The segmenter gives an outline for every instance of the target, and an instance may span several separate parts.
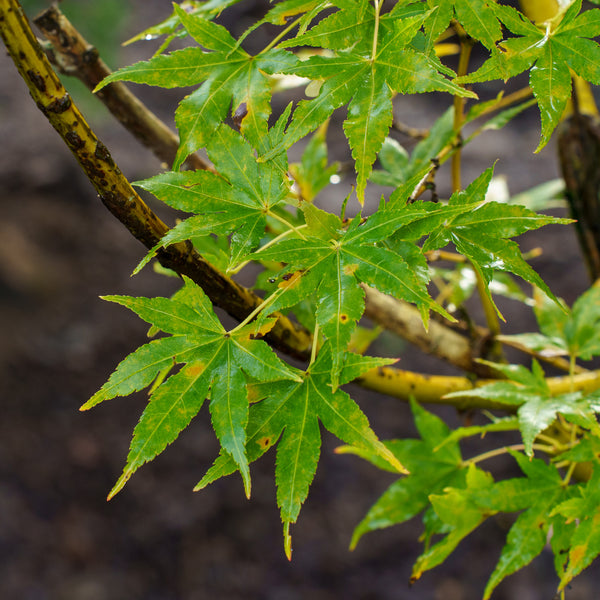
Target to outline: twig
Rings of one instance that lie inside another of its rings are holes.
[[[365,316],[401,337],[408,340],[427,353],[435,356],[463,370],[485,377],[496,377],[495,373],[485,365],[476,362],[477,356],[474,351],[483,339],[470,340],[443,324],[432,320],[429,324],[429,330],[425,331],[419,310],[409,303],[388,296],[374,289],[365,287],[368,300],[366,307]]]
[[[112,72],[100,57],[97,49],[88,43],[56,6],[52,6],[33,19],[35,23],[49,40],[53,47],[47,51],[48,58],[63,73],[78,77],[91,91]],[[115,82],[99,91],[97,95],[117,119],[146,147],[153,151],[159,159],[169,165],[173,163],[179,144],[179,137],[120,82]],[[195,153],[187,158],[185,165],[190,169],[213,170],[212,166]]]
[[[458,77],[466,75],[473,45],[473,41],[459,24],[455,22],[454,26],[460,39],[460,50],[459,63],[457,73]],[[458,139],[461,140],[461,132],[464,121],[464,110],[465,99],[457,94],[454,98],[454,131]],[[451,168],[452,174],[452,188],[455,193],[462,189],[461,180],[461,147],[452,156]]]

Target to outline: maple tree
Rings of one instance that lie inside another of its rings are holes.
[[[151,325],[152,340],[128,355],[82,409],[147,388],[150,400],[136,427],[126,465],[109,498],[120,491],[137,469],[166,449],[206,403],[221,452],[195,489],[239,471],[247,497],[251,492],[251,464],[276,445],[275,478],[287,557],[291,556],[290,526],[296,522],[319,463],[321,425],[346,444],[338,451],[355,454],[399,476],[356,527],[351,547],[369,532],[423,515],[425,548],[414,564],[413,579],[444,561],[466,535],[497,513],[518,513],[482,597],[487,598],[504,578],[530,563],[550,540],[560,591],[599,555],[600,437],[598,375],[578,364],[600,354],[600,288],[594,285],[570,308],[552,293],[511,238],[549,224],[566,224],[572,221],[540,214],[518,202],[496,201],[489,196],[493,165],[464,187],[461,181],[461,149],[484,130],[501,128],[519,113],[537,104],[541,117],[541,149],[570,110],[572,127],[582,123],[585,82],[600,85],[600,9],[583,10],[578,0],[538,13],[544,2],[524,3],[524,13],[491,0],[399,0],[384,7],[383,0],[281,0],[237,39],[217,20],[236,0],[184,1],[164,20],[135,39],[165,38],[155,56],[114,72],[88,73],[75,34],[57,44],[82,79],[130,122],[141,119],[118,83],[125,81],[168,88],[195,86],[174,111],[180,140],[150,128],[158,121],[151,115],[140,137],[171,163],[167,171],[135,184],[186,216],[170,229],[154,215],[120,173],[44,61],[16,0],[0,0],[0,33],[38,103],[79,160],[106,205],[149,250],[136,272],[155,258],[183,283],[171,298],[105,297],[127,308]],[[422,376],[390,367],[396,360],[367,355],[367,348],[380,332],[360,322],[365,315],[401,335],[471,373],[474,377]],[[340,387],[352,381],[409,400],[420,439],[380,440],[357,403]],[[444,93],[450,106],[409,154],[392,136],[394,97],[425,92]],[[319,195],[341,168],[327,159],[327,126],[332,113],[343,106],[348,113],[341,127],[350,147],[356,182],[353,192],[328,211],[318,207]],[[502,336],[496,292],[533,303],[540,332]],[[452,329],[465,324],[463,303],[476,289],[485,312],[489,344],[477,355],[472,342]],[[486,423],[451,429],[421,405],[425,402],[446,402],[462,408],[495,410]],[[464,459],[460,440],[500,432],[516,432],[520,442]],[[529,87],[480,102],[477,83],[508,79],[528,71]],[[523,476],[498,481],[482,465],[500,453],[512,456]],[[307,97],[273,115],[271,100],[279,85],[305,86]],[[282,28],[256,56],[243,49],[246,38],[266,23]],[[52,42],[65,24],[56,8],[37,21]],[[436,172],[450,160],[453,192],[446,198],[437,198]],[[531,367],[505,363],[503,345],[519,348],[532,357]],[[252,288],[243,288],[234,277],[250,264],[261,267]],[[470,52],[476,42],[490,55],[478,69],[470,71]],[[373,183],[388,187],[376,210],[364,209],[365,198],[373,197]],[[239,323],[227,331],[212,308],[225,308]],[[289,162],[287,150],[309,137],[300,162]],[[541,360],[568,372],[564,377],[547,378]],[[460,54],[456,73],[442,58],[455,50]],[[187,37],[193,44],[170,52],[171,41]],[[515,282],[514,275],[533,286],[531,299]],[[304,360],[304,369],[287,362],[286,356]],[[481,123],[463,140],[464,126]],[[442,281],[443,293],[434,298],[434,285]],[[439,258],[448,260],[448,269],[436,265]],[[209,161],[194,154],[203,148]],[[72,38],[70,54],[63,47]]]

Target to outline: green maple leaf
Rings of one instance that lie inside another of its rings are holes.
[[[141,465],[151,460],[173,441],[199,411],[206,398],[210,396],[210,409],[213,426],[224,450],[230,454],[243,477],[246,494],[250,495],[250,477],[245,449],[248,408],[247,382],[249,377],[265,381],[281,379],[301,380],[298,374],[279,359],[265,342],[252,338],[269,330],[269,324],[259,332],[253,324],[237,328],[227,333],[213,312],[210,302],[201,289],[189,280],[185,280],[185,287],[172,298],[136,298],[124,296],[108,296],[104,299],[124,305],[159,330],[172,335],[146,344],[124,359],[103,387],[82,406],[83,411],[115,396],[128,395],[149,385],[161,373],[177,364],[185,364],[182,368],[153,389],[149,403],[136,427],[123,474],[110,493],[109,498],[115,495]]]
[[[487,518],[499,512],[523,511],[511,527],[497,564],[487,584],[483,599],[488,600],[495,588],[504,578],[530,563],[545,547],[550,526],[556,521],[551,513],[552,507],[571,493],[564,489],[562,480],[555,467],[537,459],[529,459],[519,453],[511,452],[525,476],[494,482],[490,475],[470,465],[465,486],[446,488],[442,494],[431,494],[430,500],[436,513],[446,528],[446,537],[427,549],[417,561],[413,570],[413,579],[420,577],[423,572],[443,562],[462,540]]]
[[[453,194],[446,207],[431,211],[429,215],[420,222],[418,228],[413,224],[407,226],[407,231],[399,230],[396,236],[410,235],[414,238],[418,235],[430,234],[423,247],[424,251],[442,248],[451,242],[461,254],[468,258],[487,284],[491,281],[494,270],[511,272],[542,289],[551,298],[557,300],[548,287],[539,276],[525,261],[516,242],[507,239],[552,223],[569,223],[569,219],[559,219],[535,213],[522,206],[504,204],[492,201],[485,201],[485,195],[493,174],[493,169],[489,168],[463,191]]]
[[[448,487],[463,487],[465,483],[465,476],[460,449],[456,441],[445,443],[451,432],[449,428],[437,417],[423,408],[415,402],[411,402],[411,407],[421,439],[408,439],[386,442],[387,446],[410,472],[409,475],[393,483],[371,508],[353,532],[351,548],[355,548],[362,536],[367,532],[387,527],[407,521],[429,507],[429,496],[433,493],[441,492]],[[377,457],[363,452],[358,454],[382,468]]]
[[[475,72],[456,80],[465,83],[512,77],[530,68],[530,84],[539,106],[541,117],[541,140],[536,152],[545,146],[561,117],[571,94],[571,82],[570,69],[591,83],[600,84],[600,72],[597,67],[600,60],[600,45],[591,39],[600,33],[598,8],[579,14],[582,0],[577,0],[567,10],[561,20],[542,28],[535,25],[515,9],[505,5],[493,4],[492,9],[507,28],[518,36],[501,42],[501,51],[494,52],[489,60]]]
[[[600,289],[599,285],[594,285],[577,299],[570,310],[550,301],[539,293],[535,294],[535,314],[541,333],[526,333],[503,337],[514,345],[520,345],[538,352],[543,352],[547,355],[567,355],[585,360],[589,360],[600,353]]]
[[[285,43],[289,45],[306,44],[339,51],[335,56],[315,56],[289,67],[284,67],[282,72],[324,81],[316,99],[301,101],[295,111],[283,142],[261,157],[265,160],[301,139],[327,119],[336,108],[348,103],[348,117],[344,123],[344,130],[352,151],[357,174],[357,196],[362,204],[364,197],[364,190],[375,159],[384,142],[392,122],[392,98],[397,93],[415,93],[440,90],[463,96],[473,96],[472,92],[467,91],[445,78],[439,71],[449,72],[433,57],[409,46],[426,16],[422,9],[408,6],[409,14],[401,7],[380,18],[377,22],[374,8],[363,2],[345,2],[345,8],[323,20],[308,32]]]
[[[493,484],[493,479],[490,474],[479,469],[474,465],[470,465],[467,471],[465,479],[466,488],[446,488],[442,494],[430,494],[429,500],[437,516],[445,526],[447,533],[443,539],[426,549],[416,561],[411,576],[411,582],[419,579],[424,571],[428,570],[442,563],[456,547],[460,541],[475,529],[489,516],[495,514],[495,509],[483,509],[474,501],[479,493],[489,489]]]
[[[220,125],[212,135],[207,147],[208,155],[219,170],[220,175],[205,171],[164,173],[135,184],[152,193],[171,207],[196,214],[180,223],[168,232],[137,267],[136,273],[155,255],[159,248],[200,236],[211,234],[226,235],[231,233],[228,271],[232,269],[257,246],[264,234],[268,216],[275,216],[273,208],[284,201],[288,193],[288,184],[284,179],[287,166],[283,157],[264,163],[257,163],[249,143],[240,135],[225,125]],[[263,142],[268,143],[269,137]]]
[[[175,10],[187,31],[203,48],[192,47],[157,56],[148,61],[140,62],[124,68],[106,78],[96,89],[100,89],[111,82],[123,80],[169,88],[202,85],[181,101],[176,112],[175,120],[180,134],[180,145],[173,167],[177,171],[189,154],[208,144],[217,128],[230,112],[233,116],[239,108],[240,130],[255,146],[264,152],[269,149],[262,147],[262,140],[268,130],[268,118],[271,112],[270,100],[271,88],[268,75],[293,66],[298,61],[292,54],[283,50],[272,49],[253,57],[237,46],[236,41],[225,28],[198,15],[190,15],[176,5]]]
[[[291,554],[290,524],[295,523],[316,471],[320,453],[321,438],[319,423],[344,442],[384,458],[396,471],[405,472],[404,467],[371,430],[367,418],[349,395],[339,389],[332,392],[330,383],[331,353],[327,345],[322,348],[316,361],[310,366],[301,382],[288,382],[281,381],[266,385],[260,385],[255,398],[263,398],[251,405],[247,434],[247,454],[250,461],[256,460],[272,446],[277,444],[276,480],[277,488],[277,500],[284,526],[285,549],[288,558]],[[212,467],[195,489],[201,489],[215,480],[236,470],[232,457],[222,452]],[[389,360],[355,356],[351,367],[345,376],[353,378],[376,365],[389,364]]]
[[[567,518],[567,523],[571,523],[577,519],[578,523],[574,531],[570,534],[568,560],[558,589],[562,590],[573,578],[590,565],[600,552],[600,469],[596,462],[592,476],[585,486],[579,486],[580,496],[569,499],[555,507],[553,513]]]
[[[480,42],[489,49],[493,49],[496,43],[502,36],[500,24],[487,0],[427,0],[427,4],[435,9],[428,17],[425,23],[425,28],[427,35],[427,44],[430,49],[437,39],[450,25],[451,19],[455,17],[469,35]]]
[[[562,414],[566,420],[599,434],[600,428],[595,415],[598,410],[597,394],[578,392],[569,393],[552,396],[539,363],[534,360],[531,371],[522,366],[489,363],[513,381],[501,381],[483,386],[477,390],[473,390],[448,394],[447,398],[472,396],[493,399],[508,406],[518,406],[517,413],[527,456],[533,456],[533,443],[538,434],[553,423],[558,414]]]
[[[340,361],[358,321],[364,312],[364,291],[360,283],[373,286],[384,292],[417,304],[422,311],[423,319],[427,321],[428,311],[432,309],[450,318],[428,295],[425,282],[415,272],[421,264],[415,265],[411,254],[402,255],[376,244],[400,226],[421,214],[418,210],[386,211],[371,216],[364,223],[359,215],[346,228],[339,218],[304,202],[302,206],[308,226],[303,232],[303,239],[285,240],[259,251],[252,256],[258,260],[276,260],[287,264],[288,279],[280,284],[278,295],[269,308],[270,312],[293,306],[305,298],[316,295],[316,321],[325,337],[332,342],[332,381],[335,389],[340,365]]]
[[[490,489],[477,495],[475,501],[482,508],[508,512],[523,510],[511,527],[497,564],[485,588],[484,600],[488,599],[496,587],[504,578],[529,564],[545,547],[550,526],[555,525],[557,520],[551,515],[552,507],[571,493],[564,488],[562,480],[556,468],[539,459],[529,459],[519,453],[511,452],[526,477],[515,478],[498,482]]]
[[[595,284],[575,301],[568,319],[564,326],[563,338],[570,355],[580,357],[585,360],[589,360],[600,353],[600,286]]]

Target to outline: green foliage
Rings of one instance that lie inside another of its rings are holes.
[[[600,34],[600,14],[597,9],[580,14],[582,0],[576,0],[565,13],[563,18],[553,23],[549,22],[545,28],[538,27],[513,8],[492,3],[493,10],[506,28],[516,36],[502,42],[500,49],[493,52],[491,58],[475,72],[460,80],[464,82],[485,81],[500,78],[506,79],[528,70],[530,74],[530,84],[540,108],[542,127],[542,137],[538,150],[546,144],[557,125],[571,94],[571,80],[569,68],[590,83],[600,84],[600,72],[597,67],[600,56],[600,47],[592,39]]]
[[[484,131],[498,129],[535,103],[541,113],[541,149],[562,117],[571,93],[571,70],[589,82],[600,84],[599,9],[582,12],[580,0],[554,20],[538,25],[513,8],[488,0],[400,0],[382,10],[382,0],[285,0],[273,6],[237,40],[217,19],[233,0],[176,4],[169,18],[135,38],[167,37],[151,59],[121,69],[102,82],[127,81],[168,88],[194,86],[174,112],[181,143],[172,169],[137,184],[164,203],[187,214],[140,263],[138,270],[170,244],[191,240],[205,259],[232,276],[253,262],[260,270],[253,287],[265,293],[263,301],[242,323],[227,332],[213,311],[213,302],[189,279],[172,298],[106,297],[128,308],[164,334],[131,353],[83,408],[149,387],[150,400],[135,430],[125,469],[110,495],[119,492],[134,472],[173,442],[208,399],[212,424],[222,450],[195,489],[238,471],[250,496],[250,464],[276,445],[275,481],[287,556],[291,555],[290,525],[296,522],[319,463],[322,425],[347,445],[340,450],[357,454],[382,469],[403,474],[372,507],[353,533],[352,548],[366,533],[423,515],[425,546],[413,569],[413,579],[444,561],[481,522],[500,513],[518,513],[484,593],[486,599],[504,578],[525,566],[541,552],[550,534],[560,590],[600,553],[597,465],[588,481],[573,482],[583,462],[599,462],[598,393],[575,388],[575,361],[599,355],[600,288],[594,286],[568,310],[536,273],[512,238],[549,224],[565,224],[567,220],[539,214],[521,204],[496,201],[487,196],[493,176],[492,165],[463,189],[456,174],[463,146]],[[491,327],[497,325],[493,295],[498,292],[534,304],[540,332],[498,338],[540,357],[569,356],[571,388],[556,393],[536,359],[531,367],[484,361],[500,380],[446,395],[447,402],[493,401],[497,407],[515,415],[453,430],[413,400],[410,405],[420,439],[379,440],[356,402],[339,387],[395,361],[359,355],[377,334],[359,327],[372,289],[417,306],[425,329],[432,313],[446,323],[460,319],[464,301],[478,288]],[[448,107],[409,154],[392,134],[394,97],[435,91]],[[341,165],[329,163],[327,141],[330,116],[346,106],[342,130],[349,144],[356,181],[353,193],[324,209],[315,204]],[[274,354],[262,337],[272,330],[281,311],[289,312],[314,334],[311,360],[302,371]],[[482,103],[468,84],[511,78],[527,70],[534,100],[524,94],[508,101],[502,95]],[[514,433],[519,443],[465,459],[460,444],[465,437]],[[499,481],[480,464],[509,450],[523,475]],[[274,116],[271,101],[281,82],[306,86],[306,96]],[[462,50],[460,76],[441,60],[439,41],[455,34]],[[254,56],[241,46],[265,22],[283,29]],[[439,165],[454,160],[453,192],[440,200],[435,178]],[[205,149],[215,171],[180,171],[188,155]],[[468,71],[466,48],[478,41],[491,55],[477,71]],[[363,208],[365,198],[376,201],[373,183],[393,188],[373,211]],[[287,151],[310,135],[299,163],[289,163]],[[429,262],[441,253],[452,258],[451,266],[436,269]],[[167,52],[171,40],[190,37],[191,47]],[[513,275],[536,287],[533,300],[516,284]],[[537,202],[557,192],[536,188],[529,196]],[[485,123],[465,137],[461,128],[484,117]],[[428,188],[437,192],[433,202],[422,198]],[[432,298],[433,281],[441,294]]]

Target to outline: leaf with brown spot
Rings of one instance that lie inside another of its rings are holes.
[[[135,430],[124,471],[108,498],[114,496],[141,465],[153,459],[173,441],[199,411],[206,398],[210,397],[210,409],[213,426],[223,449],[230,454],[242,475],[246,492],[250,495],[250,476],[246,454],[246,430],[250,399],[247,392],[249,378],[267,382],[279,379],[301,380],[296,372],[280,360],[265,342],[252,338],[270,331],[274,319],[265,319],[260,327],[252,323],[228,333],[214,314],[211,303],[198,286],[186,278],[184,287],[171,298],[152,298],[110,297],[109,299],[127,307],[158,329],[175,335],[150,342],[133,353],[122,362],[106,384],[82,408],[87,409],[102,401],[146,387],[169,365],[184,364],[180,371],[153,386],[148,404]]]
[[[331,351],[328,343],[320,351],[317,359],[310,367],[301,381],[280,381],[272,383],[261,390],[267,394],[264,400],[251,406],[247,434],[247,454],[250,462],[262,456],[266,450],[278,441],[276,469],[277,497],[285,532],[289,530],[289,525],[297,520],[302,504],[306,498],[318,464],[321,442],[319,423],[345,443],[379,456],[399,472],[405,471],[401,463],[378,439],[371,429],[367,418],[349,395],[339,389],[332,392],[329,377],[331,366]],[[202,489],[215,480],[236,471],[236,464],[228,454],[222,452],[214,464],[195,489]],[[361,370],[357,363],[356,370]]]

